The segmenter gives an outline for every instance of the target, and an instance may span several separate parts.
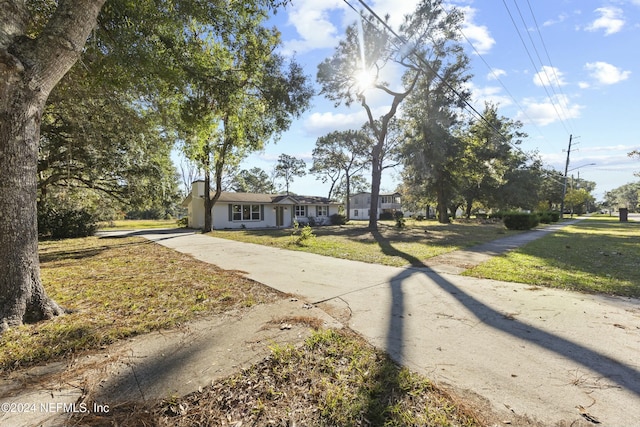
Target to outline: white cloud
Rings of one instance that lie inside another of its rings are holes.
[[[519,112],[516,118],[524,122],[532,122],[539,126],[545,126],[561,120],[565,120],[578,118],[583,107],[578,104],[571,104],[566,96],[554,96],[553,99],[546,98],[543,102],[538,102],[532,99],[524,99],[524,112]]]
[[[352,112],[332,112],[334,111],[312,113],[305,121],[303,126],[305,131],[312,136],[320,136],[335,131],[339,131],[353,129],[360,129],[368,120],[366,112],[362,107]],[[372,108],[373,115],[377,118],[388,112],[390,107],[389,105],[382,105]]]
[[[630,71],[624,71],[608,63],[599,61],[600,62],[588,63],[584,67],[589,71],[591,76],[601,84],[609,85],[617,83],[627,79],[631,73]]]
[[[590,87],[590,84],[587,82],[582,81],[578,83],[579,88],[584,89],[586,89]]]
[[[564,14],[560,14],[557,18],[548,20],[543,23],[544,28],[545,27],[554,25],[560,23],[564,22],[568,17],[568,15],[563,13]]]
[[[625,22],[622,16],[624,12],[620,9],[615,7],[601,7],[594,10],[601,15],[586,28],[587,31],[597,31],[601,29],[605,30],[605,35],[610,35],[619,32],[625,24]]]
[[[508,74],[505,70],[497,68],[493,68],[487,75],[486,77],[488,81],[494,80],[498,80],[501,76],[505,76]]]
[[[294,52],[303,53],[317,49],[330,48],[337,46],[343,32],[344,27],[358,19],[357,13],[352,10],[341,0],[297,0],[292,2],[288,14],[288,24],[294,27],[299,37],[288,41],[284,43],[284,53],[290,53]],[[403,21],[405,15],[414,11],[419,0],[405,0],[401,2],[394,0],[376,0],[371,6],[379,16],[384,17],[388,14],[390,19],[390,23],[396,30]]]
[[[478,25],[473,22],[476,10],[470,6],[459,7],[464,13],[464,22],[462,30],[467,39],[471,42],[479,54],[484,54],[489,52],[495,43],[495,39],[491,36],[487,27]]]
[[[340,38],[340,31],[331,20],[331,12],[340,9],[344,9],[345,3],[339,0],[325,0],[321,2],[314,0],[299,0],[292,3],[292,7],[288,12],[288,24],[293,26],[300,37],[295,39],[290,40],[284,43],[284,52],[296,52],[303,53],[311,50],[332,47],[336,46]]]
[[[351,113],[319,112],[311,114],[304,124],[304,128],[310,135],[322,135],[334,131],[353,129],[358,129],[364,124],[367,119],[366,113],[364,109]]]
[[[541,71],[535,74],[533,78],[533,83],[537,86],[542,87],[559,86],[563,86],[566,84],[562,78],[563,74],[558,68],[549,66],[542,66]]]
[[[404,16],[414,12],[420,0],[404,0],[400,1],[396,0],[376,0],[371,7],[379,16],[383,18],[387,15],[389,15],[389,23],[393,29],[397,29],[404,20]]]
[[[502,94],[502,87],[494,86],[477,87],[472,82],[468,82],[467,86],[472,95],[474,107],[480,111],[484,110],[485,103],[488,102],[503,107],[509,106],[514,103],[511,97]]]

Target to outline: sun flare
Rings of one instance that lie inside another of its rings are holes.
[[[356,85],[359,91],[363,91],[372,87],[373,87],[376,81],[376,75],[370,70],[361,69],[355,76]]]

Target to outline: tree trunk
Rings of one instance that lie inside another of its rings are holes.
[[[86,0],[68,1],[60,0],[55,12],[38,38],[33,39],[26,37],[26,24],[29,18],[26,2],[4,1],[0,6],[0,332],[26,322],[34,322],[62,314],[63,310],[48,297],[41,282],[38,253],[37,214],[37,164],[41,117],[49,93],[79,57],[90,31],[96,23],[97,16],[105,0]]]
[[[203,232],[207,233],[212,231],[212,216],[213,200],[210,196],[210,177],[209,168],[208,164],[205,168],[204,189],[205,194],[204,195],[204,219]]]
[[[380,165],[379,158],[379,154],[376,154],[376,151],[380,151],[376,148],[374,148],[374,152],[372,164],[372,182],[370,206],[368,227],[372,230],[377,230],[378,212],[378,203],[380,191],[381,177],[382,171]]]
[[[350,177],[349,172],[348,170],[345,176],[346,182],[346,214],[345,216],[347,221],[351,220],[350,219],[350,196],[351,192],[350,185]]]
[[[443,224],[447,224],[450,222],[448,214],[447,203],[444,190],[441,185],[438,185],[437,194],[437,199],[438,203],[437,207],[438,211],[438,221]]]
[[[466,200],[466,204],[465,215],[467,219],[470,219],[472,211],[473,202],[473,198],[467,198]]]

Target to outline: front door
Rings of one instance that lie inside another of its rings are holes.
[[[284,223],[284,208],[281,206],[277,206],[276,209],[276,226],[279,227],[283,227]]]

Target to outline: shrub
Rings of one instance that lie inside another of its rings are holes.
[[[422,221],[426,219],[425,216],[425,215],[420,214],[415,217],[416,221]]]
[[[50,237],[55,239],[84,237],[93,235],[97,228],[97,220],[95,216],[87,210],[83,208],[78,209],[64,208],[39,207],[38,212],[38,233],[40,237]]]
[[[538,225],[540,221],[538,214],[534,213],[513,212],[503,214],[503,220],[505,225],[508,229],[515,230],[527,230],[532,228]]]
[[[505,212],[501,211],[496,211],[498,212],[492,212],[489,216],[490,219],[498,219],[502,220],[504,215],[505,215]]]
[[[335,213],[330,216],[330,220],[332,225],[345,225],[347,221],[346,216],[341,214]]]
[[[188,217],[184,217],[177,220],[177,226],[183,228],[189,227],[188,226]]]
[[[311,227],[307,224],[301,229],[298,221],[294,221],[293,228],[291,236],[292,237],[292,241],[301,246],[312,243],[315,239],[315,235]]]
[[[549,213],[551,217],[551,221],[554,222],[558,222],[560,218],[560,212],[558,211],[551,211]]]
[[[402,212],[396,212],[394,216],[395,216],[396,226],[397,228],[401,229],[405,227],[405,221],[404,216]]]
[[[552,222],[552,218],[550,212],[539,212],[538,214],[540,223],[546,224],[550,224]]]

